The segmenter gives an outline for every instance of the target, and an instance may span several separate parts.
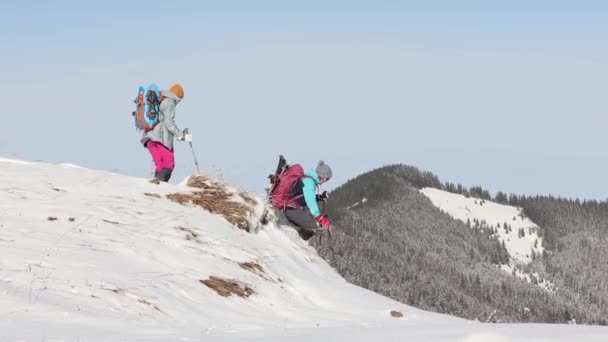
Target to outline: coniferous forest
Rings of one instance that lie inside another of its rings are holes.
[[[423,172],[414,167],[402,165],[390,165],[368,172],[353,179],[332,191],[328,211],[336,227],[331,234],[312,239],[311,243],[328,262],[350,282],[402,302],[424,309],[487,322],[535,322],[593,324],[606,325],[608,317],[608,246],[606,235],[608,231],[608,203],[558,198],[547,196],[526,197],[499,192],[494,196],[480,187],[467,187],[442,182],[430,172]],[[518,266],[519,270],[534,275],[529,282],[498,268],[509,263],[509,255],[506,249],[483,223],[462,222],[453,218],[436,207],[418,189],[432,187],[463,195],[520,207],[526,216],[539,225],[545,252],[541,255],[535,255],[532,263]],[[539,286],[542,280],[554,285],[549,289]]]

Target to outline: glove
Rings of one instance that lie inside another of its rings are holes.
[[[320,227],[327,229],[329,229],[331,224],[330,220],[325,216],[324,215],[320,215],[316,217],[315,218]]]
[[[317,202],[322,201],[327,202],[327,201],[329,198],[329,193],[328,195],[327,191],[325,191],[321,194],[316,195],[316,198]]]
[[[185,129],[181,134],[181,135],[176,138],[181,141],[192,142],[192,138],[188,131],[188,129]]]

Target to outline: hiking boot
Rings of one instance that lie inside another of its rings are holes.
[[[303,240],[307,241],[315,235],[315,231],[307,229],[300,228],[299,230],[298,228],[298,233]]]
[[[154,178],[148,181],[150,182],[148,183],[159,184],[161,179],[160,172],[156,171],[154,174]]]
[[[172,173],[172,170],[168,168],[163,168],[161,172],[159,173],[157,178],[161,181],[166,182],[168,182],[171,177]]]

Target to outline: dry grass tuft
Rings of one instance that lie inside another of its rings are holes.
[[[227,192],[227,189],[224,183],[207,176],[199,175],[191,176],[187,182],[187,186],[202,189],[208,192],[222,194]]]
[[[104,289],[118,294],[124,294],[129,290],[122,288],[106,288]]]
[[[178,227],[175,228],[178,230],[186,233],[186,240],[193,241],[200,243],[202,243],[199,238],[200,234],[199,234],[192,229],[190,228],[178,226]]]
[[[258,272],[262,273],[263,274],[265,273],[264,270],[261,265],[258,264],[254,262],[241,262],[243,263],[239,263],[239,266],[244,269],[252,272],[258,274]]]
[[[160,199],[161,197],[160,195],[153,193],[147,193],[147,192],[143,194],[146,196]]]
[[[57,221],[58,219],[59,218],[52,216],[50,216],[46,219],[49,221]]]
[[[391,316],[395,318],[401,318],[405,316],[400,312],[398,311],[394,311],[394,310],[390,312]]]
[[[153,304],[148,301],[144,299],[138,299],[138,303],[139,302],[154,309],[159,312],[162,312],[158,306]]]
[[[239,195],[247,204],[252,205],[257,205],[258,203],[258,201],[248,193],[246,192],[240,192]]]
[[[117,225],[121,224],[118,222],[105,219],[102,219],[102,221],[108,223],[116,225]]]
[[[214,214],[222,215],[227,221],[241,229],[249,232],[253,229],[250,226],[250,217],[253,211],[252,205],[258,202],[252,197],[247,194],[247,198],[243,197],[242,193],[237,193],[231,190],[223,183],[206,176],[192,176],[187,183],[188,186],[203,190],[190,193],[175,193],[167,195],[167,198],[182,205],[193,204],[204,208]],[[238,202],[234,196],[240,196],[248,205]]]
[[[244,269],[257,275],[264,279],[269,281],[273,281],[266,273],[262,266],[257,263],[253,262],[241,262],[243,263],[239,263],[239,266]]]
[[[255,293],[250,287],[235,280],[224,279],[214,276],[210,276],[210,278],[206,280],[200,280],[201,283],[207,286],[217,292],[220,296],[227,297],[233,295],[233,294],[243,298],[246,298]]]

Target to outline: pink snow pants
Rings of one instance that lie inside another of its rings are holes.
[[[150,153],[155,164],[156,168],[156,172],[161,172],[165,168],[173,170],[175,166],[174,156],[174,152],[166,147],[162,144],[155,141],[150,140],[145,144]]]

